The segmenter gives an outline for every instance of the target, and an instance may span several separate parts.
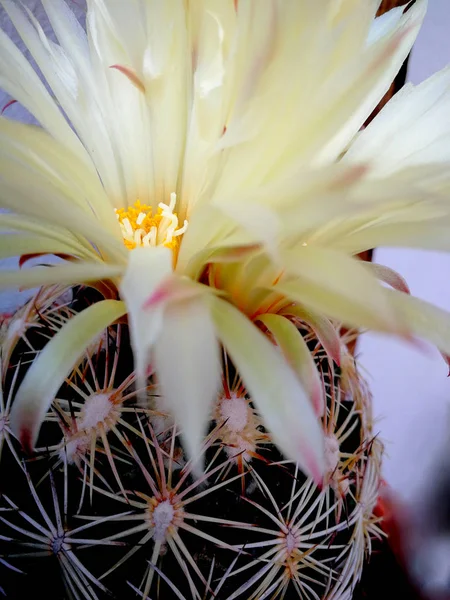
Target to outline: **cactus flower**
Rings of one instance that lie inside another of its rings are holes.
[[[406,86],[364,131],[360,129],[390,85],[410,51],[427,7],[423,0],[375,19],[378,0],[197,0],[130,0],[125,3],[88,0],[85,29],[62,0],[42,0],[57,40],[49,39],[34,17],[9,0],[1,2],[40,71],[40,76],[4,32],[0,36],[0,81],[2,88],[35,117],[39,127],[0,117],[0,207],[8,210],[0,215],[0,257],[51,253],[63,258],[57,265],[25,267],[1,273],[1,287],[111,282],[119,299],[105,299],[74,316],[54,337],[28,371],[12,406],[11,425],[26,445],[33,447],[43,416],[69,370],[104,327],[127,314],[139,383],[155,373],[169,407],[183,426],[184,441],[191,456],[197,456],[221,381],[221,345],[230,357],[256,407],[281,450],[319,482],[326,471],[320,416],[324,409],[320,381],[296,323],[309,323],[334,361],[339,362],[338,326],[367,328],[408,337],[422,335],[450,354],[450,316],[410,297],[402,279],[385,267],[360,263],[355,254],[381,244],[449,249],[450,193],[450,71],[446,69],[418,87]]]

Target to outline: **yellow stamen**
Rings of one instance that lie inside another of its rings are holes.
[[[179,246],[182,234],[187,230],[188,223],[185,219],[183,226],[179,227],[177,214],[173,212],[176,204],[176,194],[172,192],[169,204],[160,203],[155,215],[150,205],[142,204],[137,200],[134,205],[127,208],[121,208],[115,210],[122,234],[125,246],[129,249],[133,249],[139,246],[158,246],[162,245],[171,249],[177,250]]]

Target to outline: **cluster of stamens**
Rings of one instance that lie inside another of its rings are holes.
[[[115,210],[122,234],[125,246],[130,250],[142,246],[164,246],[171,249],[176,249],[180,242],[181,236],[187,229],[189,221],[185,220],[183,226],[179,228],[178,215],[173,212],[176,204],[176,193],[170,195],[170,204],[159,203],[157,211],[154,215],[151,205],[142,204],[138,199],[134,205],[127,208],[120,208]]]

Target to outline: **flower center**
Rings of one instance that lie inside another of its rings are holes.
[[[179,227],[177,214],[173,212],[176,202],[176,193],[170,194],[170,205],[160,203],[155,215],[151,206],[142,204],[137,200],[134,205],[127,208],[115,209],[116,214],[121,230],[125,245],[129,250],[142,246],[164,246],[172,249],[176,249],[180,242],[181,236],[187,229],[189,222],[185,220],[183,226]]]

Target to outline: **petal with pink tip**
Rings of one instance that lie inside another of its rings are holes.
[[[321,343],[329,358],[335,361],[338,366],[340,366],[341,360],[341,343],[337,327],[334,326],[330,320],[311,310],[302,307],[296,304],[293,304],[283,309],[281,314],[294,316],[310,326],[320,343]]]
[[[298,329],[287,317],[276,314],[266,314],[258,317],[258,320],[264,324],[273,336],[275,341],[282,351],[286,359],[292,367],[305,387],[311,399],[317,416],[323,416],[325,407],[325,401],[321,377],[307,345]]]
[[[115,300],[105,300],[92,305],[69,320],[50,341],[38,357],[34,360],[25,377],[15,397],[11,413],[11,427],[15,435],[20,439],[26,450],[30,452],[34,446],[39,432],[40,426],[55,396],[70,370],[76,365],[91,342],[109,325],[126,313],[126,308],[123,302]]]
[[[120,285],[120,292],[127,305],[129,316],[129,323],[137,380],[137,385],[139,389],[145,388],[146,376],[150,350],[161,331],[165,304],[164,300],[153,302],[147,309],[145,306],[149,299],[158,295],[158,289],[164,281],[172,275],[172,250],[162,246],[158,247],[138,247],[130,251],[128,264]]]
[[[163,327],[153,347],[152,355],[159,383],[167,406],[174,416],[181,429],[188,456],[197,463],[210,417],[212,404],[218,393],[221,369],[219,347],[213,322],[211,318],[207,297],[199,297],[172,303],[165,309]]]
[[[263,333],[256,328],[243,314],[226,301],[212,297],[212,313],[218,335],[237,368],[251,397],[264,419],[273,436],[275,442],[287,457],[298,462],[301,468],[308,474],[312,476],[317,484],[321,483],[325,467],[323,437],[322,429],[303,387],[292,369]]]

